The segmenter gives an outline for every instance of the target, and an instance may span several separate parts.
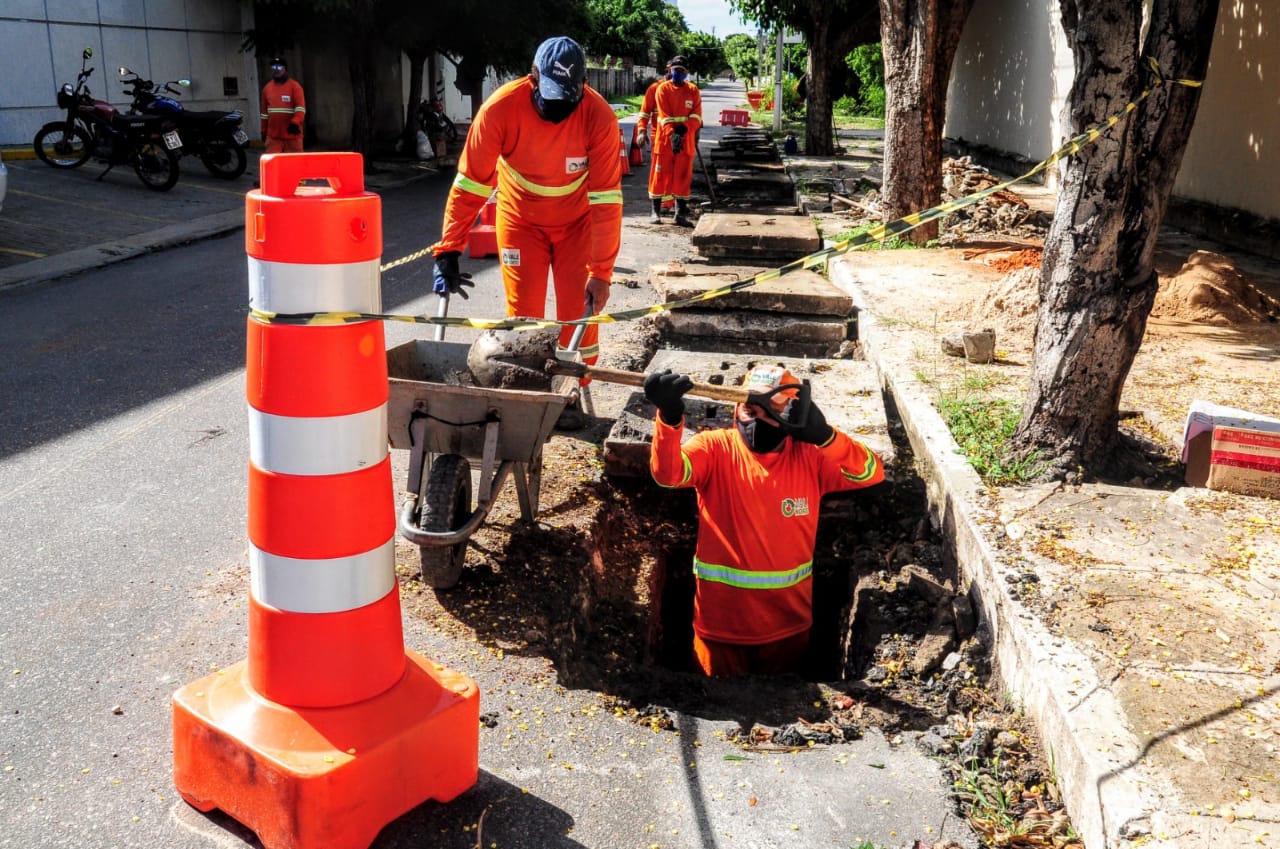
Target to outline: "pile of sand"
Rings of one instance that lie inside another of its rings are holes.
[[[1161,280],[1151,316],[1155,318],[1218,326],[1261,322],[1280,317],[1280,304],[1262,293],[1237,270],[1231,260],[1219,254],[1201,250],[1193,253],[1176,274]]]
[[[1040,269],[1037,265],[1019,268],[1005,275],[989,289],[983,298],[970,308],[968,320],[976,326],[984,326],[995,321],[997,328],[997,338],[1024,336],[1029,341],[1034,332],[1039,301],[1039,287]]]

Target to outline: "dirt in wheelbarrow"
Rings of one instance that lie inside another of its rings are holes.
[[[615,479],[604,475],[599,446],[607,431],[607,422],[598,431],[554,436],[546,446],[541,511],[535,524],[521,523],[515,497],[501,496],[490,518],[472,538],[461,583],[449,591],[435,591],[420,582],[418,549],[398,539],[397,560],[407,613],[429,627],[488,648],[489,652],[547,658],[564,688],[595,691],[603,707],[655,731],[672,730],[676,713],[735,723],[731,738],[747,750],[784,751],[817,745],[838,746],[874,728],[895,744],[920,746],[947,763],[955,776],[956,806],[980,832],[993,836],[1025,816],[1038,840],[1018,845],[1075,846],[1051,773],[1021,713],[991,692],[988,636],[978,628],[967,594],[957,590],[954,564],[928,517],[923,482],[913,474],[910,447],[895,426],[898,460],[886,485],[825,499],[815,558],[815,624],[805,668],[777,678],[709,679],[695,673],[690,653],[696,508],[693,493],[662,491],[646,479]],[[978,799],[1007,799],[999,811],[983,807]]]

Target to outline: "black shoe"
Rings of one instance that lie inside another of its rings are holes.
[[[689,211],[687,202],[678,200],[676,202],[676,210],[674,222],[676,225],[684,227],[692,227],[693,223],[688,216]]]
[[[582,408],[579,396],[575,394],[559,415],[555,426],[555,430],[566,431],[575,431],[584,428],[587,423],[587,416]]]
[[[662,203],[661,199],[656,199],[652,201],[651,212],[649,223],[654,224],[661,224],[661,211]]]

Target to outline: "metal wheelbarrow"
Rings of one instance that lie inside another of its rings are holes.
[[[522,519],[530,523],[538,514],[543,448],[578,382],[574,377],[557,378],[550,392],[479,387],[471,383],[467,360],[470,344],[437,340],[410,341],[387,351],[389,384],[388,433],[391,448],[411,451],[406,490],[397,518],[400,536],[420,547],[422,579],[437,590],[453,587],[460,579],[468,540],[489,514],[508,477],[514,478]],[[472,507],[472,460],[480,462],[479,495]]]

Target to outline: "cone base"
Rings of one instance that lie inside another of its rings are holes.
[[[448,802],[475,784],[478,775],[479,693],[475,682],[408,650],[405,676],[387,692],[356,704],[331,708],[291,708],[268,701],[249,687],[245,661],[182,687],[173,697],[174,781],[180,796],[199,811],[221,810],[257,834],[265,849],[366,849],[385,825],[429,799]]]

